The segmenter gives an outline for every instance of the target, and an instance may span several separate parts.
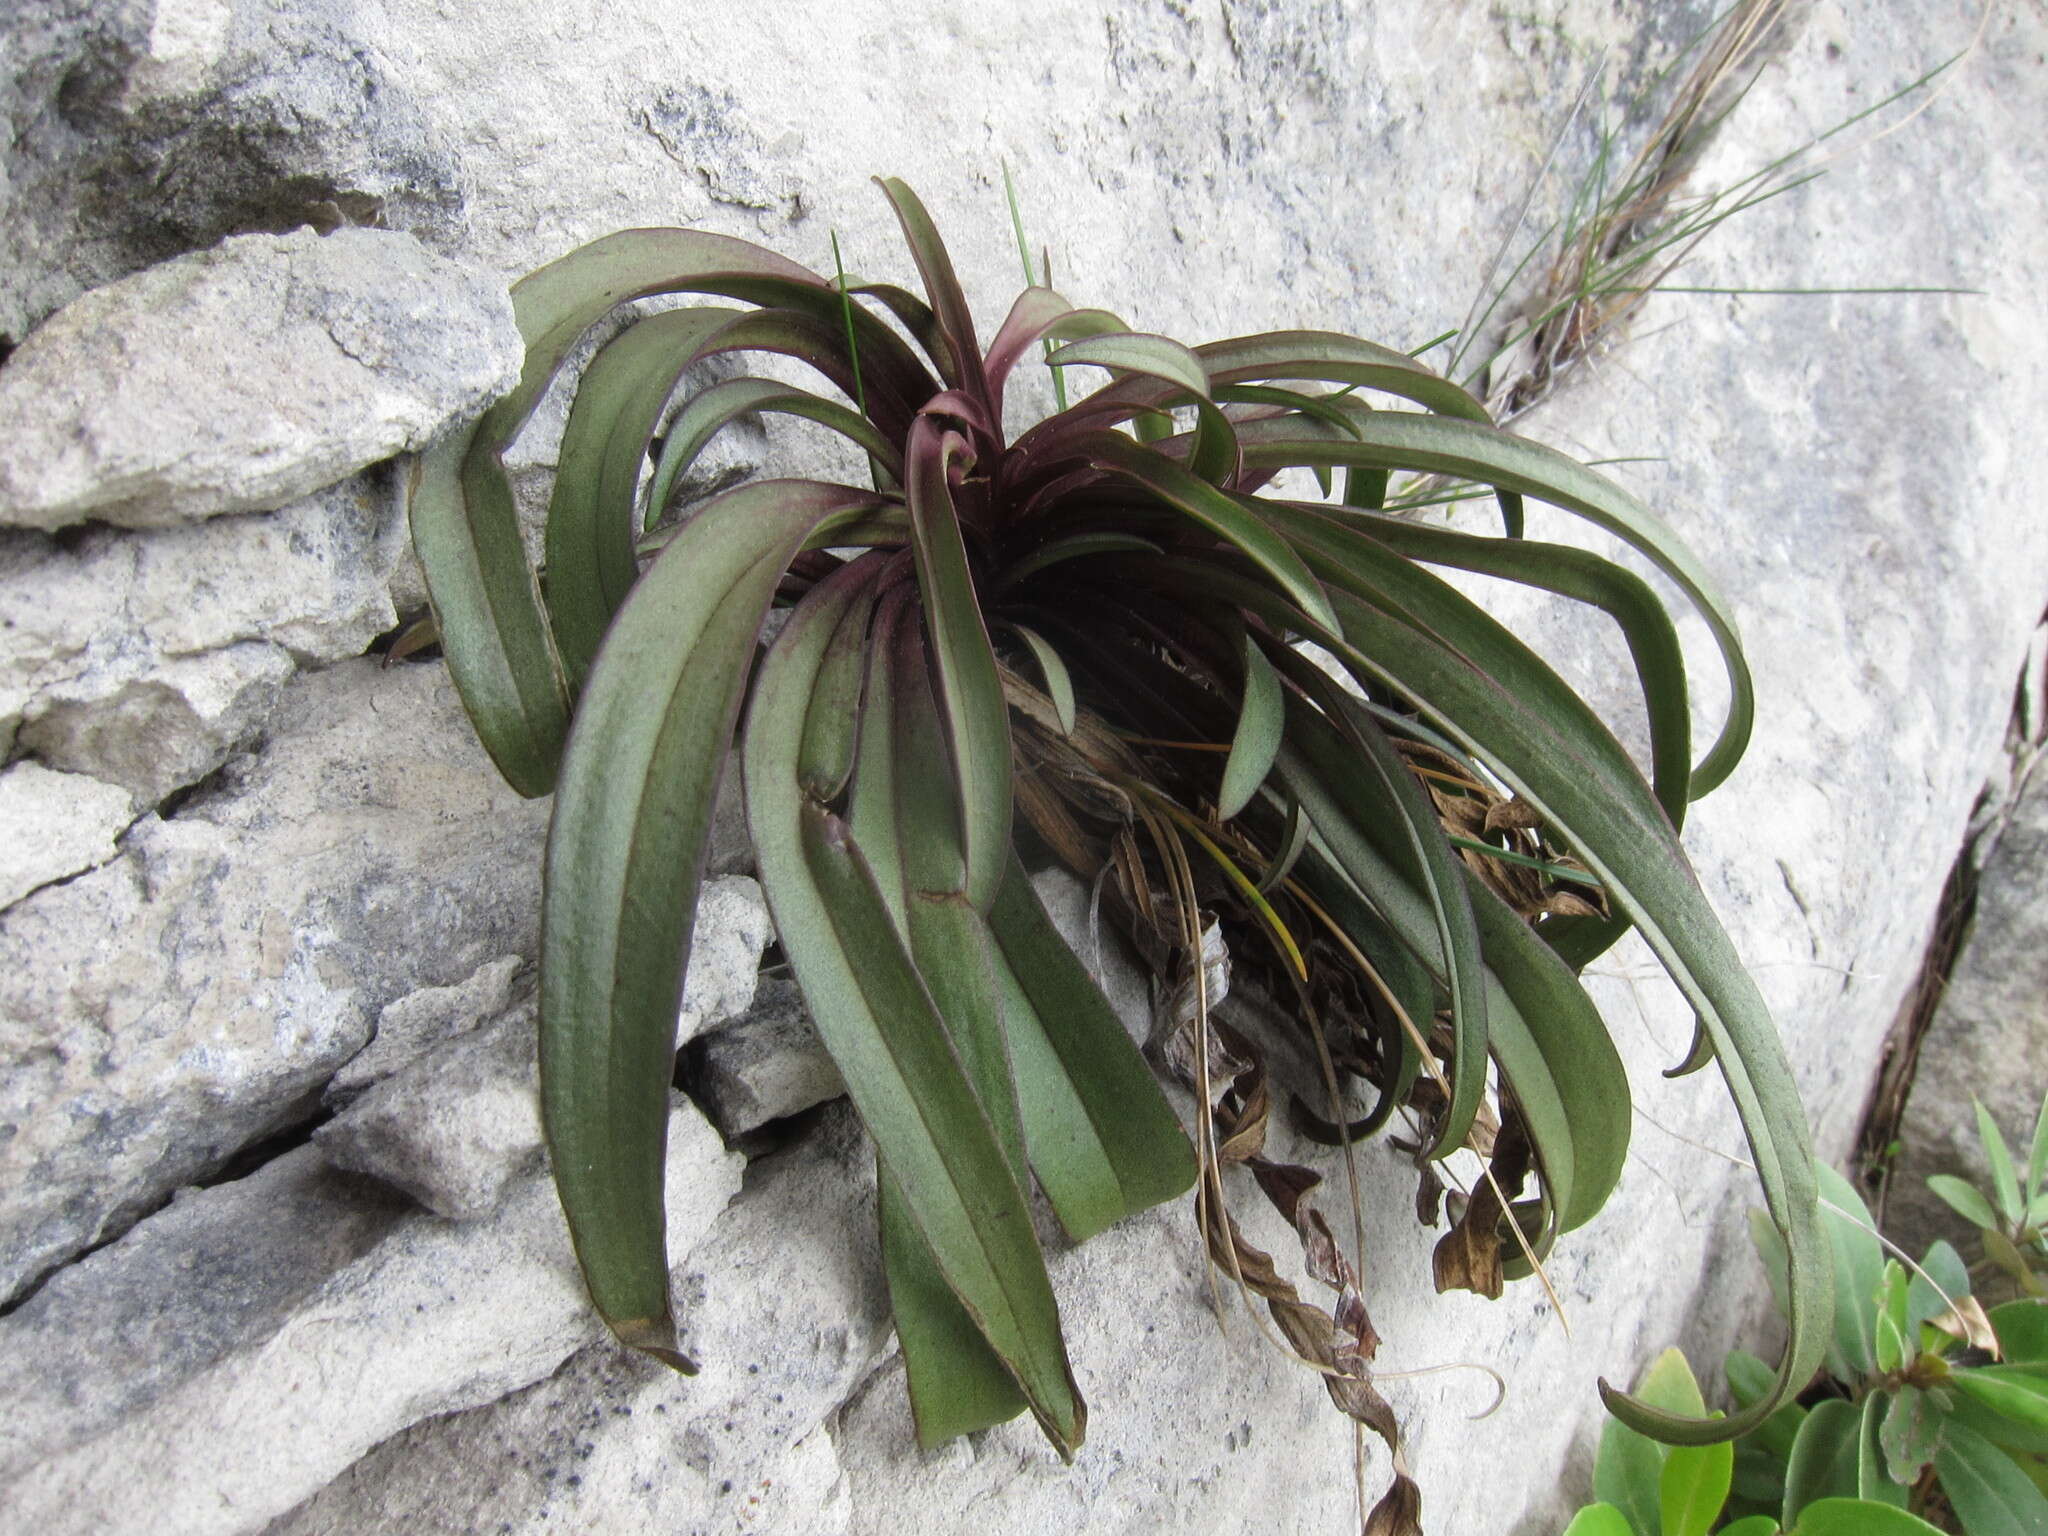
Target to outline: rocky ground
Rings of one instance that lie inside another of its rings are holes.
[[[521,361],[506,282],[585,239],[628,224],[699,223],[830,268],[829,230],[864,274],[908,278],[869,171],[901,173],[927,196],[985,310],[1015,287],[1000,167],[1008,161],[1063,291],[1187,339],[1314,323],[1414,346],[1459,321],[1596,57],[1618,81],[1647,79],[1711,5],[1049,2],[1009,16],[954,6],[447,5],[425,0],[43,0],[0,20],[0,706],[0,1361],[0,1527],[48,1532],[1151,1530],[1346,1529],[1353,1447],[1313,1380],[1211,1313],[1189,1212],[1161,1209],[1052,1260],[1093,1422],[1079,1464],[1063,1469],[1026,1425],[922,1455],[914,1448],[872,1244],[872,1168],[786,982],[758,975],[771,932],[735,815],[724,808],[683,1012],[690,1081],[670,1127],[670,1222],[691,1380],[640,1363],[598,1338],[543,1170],[532,1088],[532,979],[546,805],[517,799],[476,748],[441,667],[365,654],[423,601],[403,522],[404,457],[511,386]],[[1919,116],[1877,115],[1814,185],[1734,220],[1684,272],[1697,288],[1963,287],[1972,294],[1658,296],[1626,346],[1582,367],[1522,428],[1616,469],[1692,541],[1735,599],[1763,702],[1752,756],[1687,830],[1703,880],[1778,1012],[1826,1156],[1845,1153],[1986,782],[2006,780],[2012,695],[2048,594],[2048,542],[2024,456],[2048,409],[2041,13],[1999,5],[1974,53]],[[1498,1303],[1435,1295],[1402,1159],[1369,1152],[1366,1284],[1432,1532],[1545,1536],[1582,1489],[1601,1375],[1621,1376],[1674,1339],[1712,1359],[1759,1311],[1734,1119],[1704,1078],[1664,1083],[1691,1021],[1637,949],[1598,968],[1644,1108],[1623,1190],[1552,1268],[1571,1334],[1529,1286]],[[1924,1052],[1919,1147],[1937,1164],[1958,1096],[1989,1094],[2011,1130],[2041,1096],[2040,774],[1984,868],[1976,933]],[[1973,4],[1915,0],[1890,7],[1798,6],[1778,57],[1696,171],[1723,182],[1853,115],[1972,38]],[[1625,698],[1613,637],[1565,611],[1514,598],[1507,610],[1597,703]],[[750,427],[706,467],[704,487],[801,463],[807,438]],[[523,490],[545,485],[563,420],[557,399],[509,460]],[[1506,1375],[1504,1408],[1475,1374],[1397,1375],[1464,1360]],[[1591,148],[1575,129],[1559,154],[1566,179]]]

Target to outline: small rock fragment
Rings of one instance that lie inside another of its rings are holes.
[[[115,837],[133,821],[132,801],[124,789],[81,775],[54,771],[32,762],[21,762],[0,774],[0,907],[7,907],[41,886],[99,866],[116,856]]]
[[[730,1140],[845,1093],[839,1071],[816,1033],[796,982],[780,978],[762,981],[751,1011],[704,1039],[695,1090],[717,1127]]]
[[[323,238],[306,228],[287,235],[244,234],[85,293],[29,335],[0,372],[0,523],[51,530],[92,519],[136,527],[167,526],[228,513],[282,506],[391,455],[420,449],[452,421],[474,413],[516,383],[524,353],[506,290],[497,280],[430,253],[409,235],[348,227]]]

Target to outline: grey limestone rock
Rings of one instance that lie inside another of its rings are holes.
[[[457,1224],[424,1214],[394,1216],[388,1198],[325,1168],[309,1148],[275,1161],[245,1182],[194,1195],[65,1274],[0,1323],[0,1344],[11,1361],[49,1361],[51,1370],[11,1370],[0,1390],[9,1475],[0,1489],[0,1523],[57,1534],[146,1529],[167,1536],[215,1536],[256,1530],[320,1488],[371,1447],[415,1422],[489,1402],[544,1378],[603,1331],[579,1277],[550,1178],[536,1170],[517,1184],[495,1221]],[[668,1137],[668,1230],[675,1253],[688,1255],[739,1187],[740,1165],[694,1108],[678,1106]]]
[[[390,474],[374,473],[348,479],[275,512],[223,517],[184,528],[137,532],[97,527],[60,540],[35,532],[0,530],[0,739],[13,739],[48,765],[120,782],[147,803],[208,774],[239,746],[261,735],[295,665],[318,665],[355,656],[396,621],[386,584],[405,541],[403,512]]]
[[[417,1425],[385,1442],[325,1489],[267,1528],[267,1536],[336,1536],[380,1528],[446,1536],[493,1532],[665,1530],[711,1536],[768,1531],[825,1535],[846,1529],[851,1513],[832,1442],[830,1419],[889,1348],[886,1291],[875,1250],[872,1158],[849,1108],[829,1110],[812,1137],[749,1165],[741,1192],[673,1273],[683,1344],[702,1369],[687,1379],[604,1340],[572,1358],[555,1375],[487,1407]]]
[[[772,1122],[844,1094],[844,1085],[830,1055],[818,1037],[795,981],[773,978],[762,982],[751,1011],[704,1038],[694,1060],[695,1080],[691,1088],[727,1139],[745,1136]]]
[[[542,1134],[536,1078],[536,1009],[530,995],[498,1019],[446,1040],[428,1054],[386,1077],[315,1133],[317,1142],[335,1166],[373,1176],[404,1191],[439,1216],[475,1220],[494,1210],[508,1187],[542,1158]],[[700,896],[680,1032],[682,1040],[745,1009],[750,1003],[769,926],[758,886],[744,875],[708,881]],[[470,992],[495,968],[486,968],[462,988],[441,991]],[[385,1010],[381,1022],[413,998]]]
[[[330,1103],[344,1102],[430,1053],[444,1041],[463,1035],[506,1010],[511,1001],[514,979],[522,964],[518,954],[497,957],[454,986],[424,988],[389,1003],[380,1011],[370,1043],[329,1080],[325,1094]]]
[[[1998,1124],[2016,1160],[2024,1167],[2029,1138],[2048,1092],[2048,773],[2038,763],[2013,805],[2012,816],[1980,873],[1976,911],[1926,1034],[1901,1129],[1903,1148],[1887,1201],[1887,1226],[1916,1253],[1935,1237],[1948,1237],[1971,1262],[1979,1256],[1977,1234],[1926,1188],[1927,1175],[1948,1173],[1990,1190],[1990,1170],[1982,1149],[1972,1100],[1981,1101]]]
[[[306,676],[288,689],[273,745],[165,818],[148,815],[124,837],[120,858],[15,903],[0,919],[0,1294],[10,1294],[49,1265],[107,1236],[247,1143],[311,1112],[324,1082],[365,1044],[384,1005],[426,987],[456,985],[493,957],[532,954],[537,935],[539,869],[547,808],[509,791],[479,749],[439,667],[382,668],[365,660]]]
[[[33,762],[20,762],[0,773],[0,909],[10,905],[41,887],[104,864],[116,856],[115,838],[133,821],[132,803],[126,790],[81,775],[54,772]]]
[[[281,507],[386,457],[421,448],[452,421],[474,413],[516,383],[523,352],[508,295],[495,279],[430,253],[408,235],[348,228],[332,234],[246,235],[162,264],[81,296],[31,334],[0,370],[0,522],[49,530],[90,519],[141,527],[169,526],[222,514]]]

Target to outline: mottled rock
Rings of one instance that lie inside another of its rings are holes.
[[[683,1344],[702,1369],[687,1379],[604,1341],[574,1357],[553,1377],[485,1408],[417,1425],[375,1449],[320,1494],[269,1527],[266,1536],[336,1536],[391,1528],[438,1536],[557,1530],[690,1532],[692,1536],[764,1531],[826,1534],[846,1529],[850,1511],[826,1423],[889,1345],[885,1287],[875,1252],[872,1160],[852,1112],[842,1107],[823,1115],[817,1135],[749,1165],[742,1191],[674,1273]]]
[[[531,995],[504,1016],[447,1041],[377,1085],[316,1132],[316,1140],[334,1166],[373,1176],[400,1189],[440,1216],[474,1220],[494,1210],[507,1187],[542,1158],[542,1133],[537,1086],[536,1009]],[[731,1016],[751,1003],[761,954],[770,929],[756,882],[737,876],[707,882],[700,896],[682,1015],[682,1039]]]
[[[407,235],[351,228],[323,238],[312,232],[242,236],[82,295],[30,335],[0,371],[0,522],[50,530],[88,519],[148,528],[285,505],[383,458],[422,447],[453,420],[474,413],[515,383],[524,351],[501,283],[432,254]]]
[[[2001,1129],[2014,1158],[2024,1167],[2031,1133],[2048,1091],[2048,773],[2037,762],[1980,874],[1975,913],[1921,1045],[1917,1069],[1900,1130],[1902,1149],[1887,1199],[1887,1225],[1916,1254],[1934,1237],[1947,1237],[1973,1262],[1979,1255],[1976,1232],[1925,1187],[1929,1174],[1957,1175],[1987,1191],[1993,1187],[1971,1100],[1980,1100]]]
[[[59,688],[45,695],[46,705],[17,735],[18,745],[46,764],[117,781],[141,803],[153,804],[208,775],[239,747],[254,742],[269,719],[283,687],[296,670],[290,654],[273,643],[250,641],[194,655],[170,658],[145,676],[133,678],[108,697],[88,700]]]
[[[366,660],[305,677],[288,689],[269,751],[234,763],[218,782],[165,819],[148,815],[125,836],[119,859],[18,902],[0,917],[0,1296],[123,1225],[249,1142],[309,1112],[322,1084],[365,1044],[383,1006],[424,987],[456,985],[492,957],[534,953],[546,804],[521,800],[504,786],[476,743],[440,667],[381,668]]]
[[[706,1029],[740,1015],[753,1003],[758,982],[761,956],[774,935],[772,921],[758,883],[745,875],[706,880],[700,889],[685,980],[680,1004],[677,1037],[680,1045]]]
[[[102,865],[116,856],[115,838],[134,819],[130,797],[122,788],[79,775],[56,772],[25,761],[0,773],[0,909],[10,905],[40,887]]]
[[[816,1032],[798,986],[792,979],[763,980],[753,1008],[744,1016],[704,1038],[693,1058],[692,1091],[728,1140],[745,1136],[769,1123],[842,1095],[845,1090],[837,1068]]]
[[[261,732],[292,664],[317,665],[357,655],[396,621],[386,584],[405,540],[403,512],[392,475],[376,473],[350,479],[273,513],[223,517],[194,527],[148,532],[95,528],[61,541],[37,533],[0,531],[0,739],[14,735],[49,764],[114,780],[148,801],[210,772],[236,747]]]
[[[329,1081],[326,1092],[330,1101],[344,1100],[403,1069],[449,1039],[464,1034],[505,1010],[511,1001],[514,978],[523,963],[518,955],[505,955],[492,960],[455,986],[423,988],[387,1005],[380,1011],[370,1043]]]
[[[246,1226],[237,1196],[208,1192],[185,1203],[178,1239],[155,1243],[148,1227],[79,1266],[0,1324],[9,1360],[67,1350],[73,1359],[52,1375],[15,1370],[4,1386],[10,1450],[21,1462],[0,1492],[0,1517],[12,1528],[81,1533],[125,1529],[194,1536],[254,1531],[319,1488],[377,1442],[420,1420],[489,1402],[544,1377],[603,1332],[577,1271],[550,1178],[536,1171],[519,1184],[494,1222],[455,1224],[421,1214],[393,1221],[373,1193],[365,1213],[333,1208],[350,1197],[308,1149],[263,1169],[258,1222]],[[687,1255],[739,1187],[740,1167],[702,1117],[684,1104],[670,1120],[668,1229],[675,1252]],[[150,1328],[87,1334],[72,1325],[106,1310],[110,1297],[159,1295]],[[242,1284],[214,1289],[197,1282],[208,1262]]]
[[[511,1184],[541,1163],[543,1140],[536,1085],[535,1009],[531,998],[501,1018],[448,1041],[394,1076],[385,1079],[315,1132],[316,1145],[335,1168],[370,1176],[401,1191],[438,1216],[465,1222],[487,1216],[497,1208]]]

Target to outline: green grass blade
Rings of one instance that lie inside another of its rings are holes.
[[[540,1050],[543,1118],[556,1182],[593,1301],[621,1340],[664,1358],[674,1357],[661,1181],[678,1003],[711,809],[763,619],[784,565],[810,533],[873,502],[868,493],[804,482],[775,481],[744,487],[715,502],[668,547],[623,605],[588,680],[566,748],[548,844],[541,961]]]

